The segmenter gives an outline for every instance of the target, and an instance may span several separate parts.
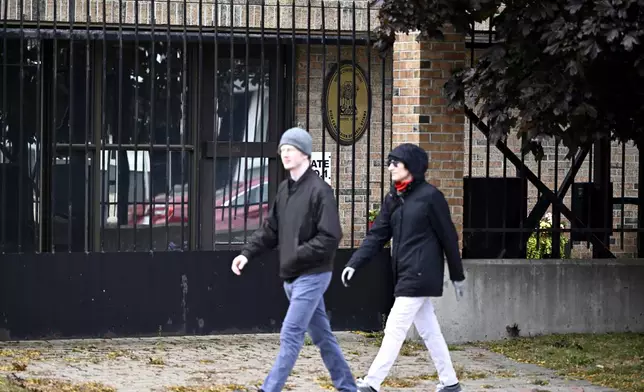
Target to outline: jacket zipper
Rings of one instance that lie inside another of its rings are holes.
[[[284,205],[284,209],[288,211],[288,205],[291,198],[297,189],[298,188],[292,189],[289,187],[287,187],[287,197]],[[298,230],[294,230],[296,231],[296,235],[294,235],[294,248],[292,249],[293,255],[295,254],[299,245],[299,239],[297,233]]]
[[[398,240],[396,245],[395,246],[395,255],[394,276],[394,285],[397,281],[398,273],[398,252],[401,235],[402,234],[404,205],[404,199],[401,195],[399,197],[401,201],[400,212],[401,212],[400,223],[398,233]]]

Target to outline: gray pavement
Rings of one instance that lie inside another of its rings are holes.
[[[98,382],[124,392],[165,391],[195,391],[254,391],[268,372],[279,347],[279,336],[275,334],[231,335],[196,337],[174,337],[13,342],[0,342],[0,375],[13,374],[24,379],[39,378],[62,380],[73,383]],[[600,392],[612,390],[580,381],[566,380],[556,376],[554,372],[537,366],[514,362],[500,355],[476,347],[460,347],[452,351],[452,356],[465,391],[549,391],[554,392],[575,391]],[[394,365],[384,391],[433,391],[436,383],[435,371],[423,346],[408,345]],[[287,385],[287,390],[307,392],[333,390],[318,351],[308,339]],[[373,340],[357,333],[343,332],[336,334],[355,375],[360,378],[365,374],[378,349]],[[26,364],[26,369],[19,371],[20,363]]]

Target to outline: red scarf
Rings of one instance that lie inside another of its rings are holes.
[[[407,187],[411,182],[411,180],[406,181],[396,182],[395,181],[394,186],[398,193],[402,193]]]

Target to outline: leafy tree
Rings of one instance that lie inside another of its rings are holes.
[[[481,22],[493,16],[494,42],[472,67],[456,70],[444,87],[453,106],[465,103],[489,124],[493,141],[505,138],[512,131],[525,136],[537,158],[542,152],[539,141],[545,136],[557,136],[569,149],[569,157],[581,145],[606,137],[641,144],[644,124],[644,49],[642,42],[644,31],[644,0],[517,0],[504,2],[497,0],[380,0],[378,38],[377,47],[384,52],[393,44],[397,32],[420,31],[420,38],[441,39],[447,25],[462,33],[468,32],[475,22]]]

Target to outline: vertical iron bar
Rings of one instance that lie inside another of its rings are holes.
[[[588,160],[589,164],[588,169],[588,182],[589,184],[593,182],[593,174],[594,176],[593,169],[594,166],[593,161],[593,157],[594,145],[591,145],[588,156]],[[592,228],[591,219],[592,219],[591,208],[588,208],[587,219],[587,228],[590,229]],[[589,249],[590,247],[590,239],[592,235],[592,232],[588,231],[586,237],[586,248]],[[589,194],[586,194],[587,201],[590,196]]]
[[[187,45],[187,0],[183,0],[183,32],[182,36],[183,40],[182,67],[182,74],[181,115],[182,131],[180,132],[181,144],[180,176],[181,192],[181,198],[180,202],[181,212],[181,242],[180,249],[185,251],[185,210],[184,212],[186,193],[185,179],[186,135],[188,128],[186,118],[187,117],[186,102],[188,98],[187,73],[187,58],[188,54]],[[191,195],[188,192],[188,197],[192,200],[193,197],[197,198],[197,195]],[[174,184],[172,181],[172,185],[174,188]]]
[[[381,186],[380,193],[380,202],[383,203],[385,195],[385,149],[385,136],[386,128],[385,124],[386,120],[385,92],[386,86],[386,63],[385,58],[381,57],[381,84],[382,88],[381,97],[381,148],[380,156],[381,160],[380,168],[381,166],[381,175],[380,182]],[[393,89],[393,77],[392,80],[392,91]],[[392,92],[392,98],[393,96],[393,90]],[[393,120],[392,123],[393,126]]]
[[[170,187],[171,181],[171,164],[170,139],[170,123],[172,119],[170,103],[171,101],[171,81],[173,78],[171,72],[172,53],[171,30],[171,0],[167,0],[166,5],[167,9],[166,42],[166,110],[165,116],[166,118],[165,140],[166,144],[165,152],[166,160],[166,175],[164,189],[166,189],[165,206],[165,241],[164,250],[168,249],[170,244],[169,231],[169,216],[171,212],[174,216],[176,206],[174,198],[174,189]],[[172,213],[170,210],[170,198],[172,198]]]
[[[19,89],[19,135],[18,158],[19,162],[18,169],[19,174],[18,183],[18,252],[22,254],[23,248],[23,211],[24,199],[23,201],[24,165],[25,157],[24,153],[25,149],[24,132],[24,80],[25,76],[24,67],[24,44],[25,40],[24,35],[24,0],[20,0],[20,53],[19,68],[20,72]]]
[[[602,170],[603,175],[602,176],[603,195],[602,202],[603,210],[602,221],[603,223],[602,228],[603,230],[602,241],[607,249],[610,249],[610,237],[613,224],[613,202],[612,204],[613,194],[612,189],[609,195],[609,186],[611,183],[611,159],[612,155],[610,139],[605,139],[603,148],[606,152],[603,157]],[[601,257],[606,259],[606,254],[605,249],[601,249]]]
[[[296,29],[295,25],[296,15],[296,2],[292,0],[291,26],[292,28],[291,51],[291,68],[292,72],[291,83],[291,101],[292,105],[296,105],[297,101],[296,79],[297,75],[296,56],[296,39],[295,35]],[[297,125],[297,111],[294,106],[291,112],[292,112],[292,116],[291,123],[288,127]]]
[[[558,259],[562,257],[560,250],[561,238],[560,217],[561,219],[560,211],[558,203],[553,203],[552,208],[553,213],[552,215],[551,240],[552,248],[551,252],[553,258]],[[558,160],[559,154],[558,154],[560,142],[559,137],[556,137],[555,146],[554,179],[554,194],[557,195],[559,190],[558,177],[558,172],[559,164]]]
[[[624,248],[624,240],[625,210],[625,206],[624,202],[625,198],[625,155],[626,151],[625,150],[625,142],[622,142],[622,157],[621,164],[622,168],[621,173],[621,197],[622,201],[621,206],[621,218],[620,229],[621,227],[620,236],[620,248],[623,252]]]
[[[519,171],[519,175],[521,183],[521,190],[526,189],[527,193],[527,187],[525,171],[525,156],[521,153],[521,164],[522,162],[521,168]],[[520,227],[522,228],[519,233],[520,244],[524,244],[523,240],[524,236],[524,230],[523,232],[524,222],[525,217],[523,213],[519,214],[520,218]],[[522,136],[521,141],[521,145],[524,145],[525,141],[525,136]],[[529,239],[530,234],[528,234]]]
[[[134,95],[134,127],[133,131],[134,157],[134,195],[132,219],[133,219],[133,251],[137,251],[137,213],[138,205],[137,201],[138,197],[138,156],[139,128],[139,114],[138,110],[139,104],[139,25],[139,0],[135,0],[135,22],[134,61],[135,65],[134,74],[134,84],[135,88]]]
[[[72,253],[73,229],[73,224],[72,226],[73,216],[72,187],[72,178],[73,174],[72,161],[72,150],[71,145],[74,141],[74,136],[73,132],[74,124],[74,66],[75,59],[74,50],[73,26],[74,26],[73,20],[70,20],[69,31],[70,35],[69,46],[69,87],[70,91],[69,95],[70,99],[69,105],[68,138],[68,156],[67,161],[68,185],[67,199],[68,209],[67,213],[68,217],[67,227],[68,231],[68,252]],[[74,10],[69,9],[70,16]]]
[[[155,70],[156,60],[156,37],[155,33],[156,21],[156,0],[151,0],[151,31],[152,37],[150,43],[150,53],[149,57],[150,71],[149,79],[150,83],[150,101],[149,132],[149,150],[148,157],[149,165],[148,184],[148,190],[149,199],[144,210],[144,217],[146,214],[146,208],[149,219],[149,250],[151,253],[154,249],[153,226],[153,220],[155,208],[153,188],[154,179],[152,175],[153,161],[153,157],[155,153],[153,150],[153,145],[156,141],[155,113],[156,95],[155,91],[156,81],[156,74]]]
[[[489,248],[489,231],[490,226],[489,221],[489,210],[488,206],[490,205],[490,197],[489,186],[486,186],[485,189],[485,230],[485,242],[486,252]],[[490,141],[489,134],[486,138],[486,152],[485,169],[485,173],[486,183],[489,185],[490,179]]]
[[[311,58],[311,14],[312,5],[310,0],[307,0],[307,30],[306,49],[307,57],[306,80],[306,130],[310,132],[310,80]],[[324,170],[324,167],[321,169]]]
[[[202,96],[203,94],[202,85],[199,81],[203,76],[203,0],[199,0],[198,9],[199,14],[198,21],[198,79],[192,83],[196,83],[197,97],[197,125],[195,129],[195,135],[193,135],[192,166],[193,176],[191,176],[192,181],[191,190],[200,190],[197,192],[190,192],[189,197],[190,221],[196,218],[196,222],[192,223],[190,227],[190,250],[203,250],[201,231],[201,226],[203,213],[201,200],[202,190],[199,172],[200,156],[197,152],[200,146],[202,123]],[[192,247],[193,243],[197,247]]]
[[[32,158],[31,148],[28,148],[29,160],[28,169],[30,184],[30,197],[33,206],[31,214],[33,216],[34,228],[32,232],[34,241],[32,246],[35,252],[40,252],[40,237],[38,234],[40,224],[37,220],[40,215],[40,192],[42,188],[36,183],[37,167],[39,163],[40,147],[42,140],[39,134],[41,131],[41,112],[42,110],[40,97],[41,95],[41,81],[40,77],[41,67],[41,47],[42,45],[40,33],[40,16],[38,6],[36,12],[36,43],[37,51],[36,58],[36,92],[35,104],[36,126],[34,130],[34,153]],[[0,241],[0,251],[3,245]]]
[[[572,253],[574,244],[573,239],[573,224],[572,220],[569,219],[570,231],[568,245],[569,243],[569,248],[571,256],[572,258]],[[578,174],[579,171],[578,171],[574,173],[570,186],[576,182],[576,178]],[[571,202],[575,196],[573,193],[571,196]],[[581,220],[582,218],[581,216],[577,217]]]
[[[637,187],[638,199],[637,242],[637,257],[640,258],[644,257],[644,231],[641,230],[644,226],[644,155],[644,150],[642,140],[638,140],[637,144],[638,150],[638,178]]]
[[[229,55],[230,69],[229,107],[228,116],[229,114],[228,143],[228,156],[229,168],[228,172],[229,180],[228,214],[227,216],[228,222],[228,245],[232,244],[232,218],[233,170],[232,165],[233,161],[232,152],[232,147],[234,116],[233,117],[234,103],[235,70],[234,57],[234,6],[231,1],[229,12],[229,27],[230,31],[229,44],[230,51]],[[224,190],[224,200],[226,200],[225,195],[226,192]],[[234,193],[237,195],[238,191]]]
[[[50,240],[50,244],[52,253],[55,253],[55,243],[54,239],[55,235],[54,226],[55,196],[55,173],[56,157],[57,153],[55,148],[57,139],[57,124],[56,115],[57,106],[58,64],[58,44],[56,36],[57,36],[57,9],[58,1],[54,0],[53,21],[53,30],[54,34],[52,55],[53,63],[52,71],[53,77],[53,81],[52,86],[49,92],[52,98],[52,118],[51,122],[52,126],[50,134],[51,138],[49,147],[51,152],[50,159],[51,157],[50,168],[52,168],[50,182],[52,185],[51,189],[52,193],[47,196],[51,198],[51,207],[49,212]]]
[[[503,208],[502,212],[502,216],[501,251],[500,258],[504,258],[506,251],[507,221],[507,190],[508,186],[507,181],[507,159],[504,154],[502,163],[503,167],[502,169],[503,183],[503,200],[502,204]],[[503,142],[507,147],[507,139]]]
[[[3,39],[3,62],[2,66],[3,70],[2,99],[2,111],[4,115],[2,117],[2,129],[0,130],[2,137],[0,141],[6,148],[7,136],[6,132],[8,127],[6,114],[7,112],[7,80],[8,52],[7,48],[8,42],[7,37],[8,1],[4,1],[3,18],[3,28],[4,32]],[[7,172],[8,158],[3,151],[2,158],[2,183],[0,190],[2,197],[1,216],[6,216],[7,207],[6,188],[7,190],[6,182]],[[3,248],[7,246],[6,238],[7,224],[7,219],[0,219],[2,227],[2,237],[0,240],[0,244]]]
[[[216,204],[217,164],[217,154],[219,127],[219,117],[218,113],[219,107],[219,87],[218,82],[219,74],[218,44],[219,22],[219,7],[218,0],[214,0],[214,45],[213,96],[213,144],[212,177],[212,211],[213,217],[211,225],[211,237],[212,251],[216,250],[216,234],[217,208]]]
[[[537,222],[536,233],[536,250],[540,249],[540,241],[541,227],[540,223],[541,219]],[[538,165],[537,170],[537,177],[541,182],[542,162],[540,159],[537,164]],[[537,190],[537,200],[539,200],[541,196],[541,192],[538,187]]]
[[[115,211],[117,219],[117,251],[121,251],[121,224],[119,215],[120,203],[122,196],[120,195],[122,178],[121,178],[122,153],[122,137],[123,129],[122,125],[123,109],[123,35],[123,0],[119,0],[119,25],[118,29],[119,43],[118,84],[118,101],[117,124],[117,138],[118,148],[115,155],[116,159],[116,168],[115,172],[116,182],[116,207]],[[127,165],[127,155],[125,155],[125,163]]]
[[[366,227],[368,227],[370,206],[371,183],[370,178],[371,173],[370,169],[371,165],[371,112],[367,121],[367,133],[366,170],[366,194],[365,198],[366,212],[365,210],[366,218]],[[372,62],[371,55],[371,27],[370,20],[371,2],[367,2],[366,6],[367,40],[366,52],[367,62],[367,82],[369,86],[372,86],[371,81],[372,76],[371,63]],[[383,85],[381,93],[384,94],[384,87]]]
[[[282,58],[281,47],[282,49],[281,36],[281,11],[280,0],[276,0],[276,23],[277,27],[276,36],[276,58],[278,63],[276,75],[276,93],[280,95],[282,87],[280,82],[284,76],[285,72],[285,66]],[[275,128],[277,133],[278,141],[280,136],[284,130],[279,128],[283,125],[281,122],[283,114],[283,109],[280,109],[275,117]],[[283,168],[280,157],[278,155],[278,163],[275,167],[275,178],[277,179],[281,178],[280,172],[281,172],[280,168]]]
[[[320,3],[321,7],[321,23],[322,45],[322,73],[323,77],[321,79],[322,86],[320,91],[325,91],[325,82],[324,78],[327,72],[327,46],[326,37],[325,14],[325,2],[323,1]],[[324,160],[326,150],[326,133],[325,127],[323,122],[322,127],[322,156]],[[323,116],[326,116],[326,113],[323,113]]]
[[[33,178],[36,179],[36,171],[40,170],[39,179],[39,184],[37,192],[37,200],[38,204],[37,208],[38,230],[39,234],[38,237],[37,252],[44,252],[46,247],[44,246],[43,235],[47,233],[43,228],[43,224],[46,220],[43,215],[43,200],[45,193],[43,190],[43,170],[41,169],[43,161],[42,157],[43,151],[43,143],[46,137],[43,133],[43,75],[44,69],[42,66],[43,57],[42,48],[43,44],[41,34],[41,22],[40,7],[36,7],[36,22],[38,47],[37,58],[37,105],[37,129],[36,134],[38,134],[36,146],[36,161],[38,164],[33,167]],[[0,244],[4,244],[3,240]],[[5,142],[3,137],[2,142]]]
[[[107,98],[107,58],[108,54],[106,34],[107,32],[106,9],[106,0],[102,0],[102,17],[103,15],[102,34],[103,42],[101,86],[101,130],[100,135],[101,145],[105,145],[107,141],[107,116],[106,112]],[[100,251],[104,251],[106,211],[109,211],[109,204],[106,209],[105,198],[109,190],[108,186],[110,169],[109,154],[108,150],[103,151],[100,148],[96,150],[100,158],[101,163],[97,172],[100,173],[101,180],[100,223]],[[103,173],[103,168],[107,168],[106,173]],[[107,157],[107,163],[104,162]],[[107,173],[107,179],[104,178]]]
[[[85,117],[85,128],[84,137],[85,141],[84,158],[85,173],[84,198],[84,249],[85,253],[89,252],[90,244],[89,246],[90,237],[89,239],[90,228],[89,224],[90,208],[90,196],[96,192],[91,192],[89,177],[90,176],[89,167],[90,154],[89,151],[89,144],[91,136],[90,130],[93,117],[93,112],[90,111],[91,104],[94,100],[93,90],[90,83],[91,71],[91,52],[90,29],[91,20],[90,7],[90,0],[87,0],[86,9],[86,71],[85,92],[86,96]],[[97,160],[95,154],[92,160],[92,164],[96,166]]]
[[[473,156],[473,122],[468,118],[469,127],[468,160],[468,165],[469,183],[467,199],[467,217],[468,227],[464,227],[464,230],[472,227],[472,189],[474,185],[473,178],[473,166],[472,162]],[[475,62],[475,38],[476,32],[475,27],[475,23],[472,23],[471,29],[470,66],[473,69]],[[466,236],[469,237],[474,237],[473,231],[468,234],[463,233],[463,245],[466,246]],[[468,237],[467,244],[471,243]],[[469,255],[463,255],[466,257]]]
[[[265,74],[264,70],[265,66],[264,60],[265,54],[265,1],[262,0],[261,4],[260,37],[260,71],[259,94],[261,101],[260,124],[260,153],[261,157],[260,164],[260,193],[259,200],[260,204],[259,213],[259,223],[263,223],[263,208],[262,208],[264,201],[264,182],[265,178],[264,173],[264,167],[268,168],[269,163],[267,158],[265,159],[264,145],[267,140],[266,134],[267,130],[264,126],[264,119],[265,111],[269,109],[264,106],[265,82]]]
[[[485,186],[486,200],[486,219],[485,217],[486,222],[485,226],[486,230],[486,248],[489,247],[489,235],[488,231],[489,227],[489,210],[488,206],[490,201],[489,187]],[[486,182],[489,182],[490,154],[490,145],[489,134],[486,140]],[[488,43],[491,44],[492,36],[492,28],[493,24],[490,18],[488,26]],[[523,153],[521,158],[524,159]]]
[[[251,185],[251,179],[248,172],[248,163],[249,159],[248,154],[248,144],[250,135],[249,130],[249,91],[250,85],[249,74],[250,42],[250,20],[249,16],[250,10],[250,5],[249,0],[246,0],[245,37],[245,89],[244,94],[245,106],[245,116],[246,122],[245,126],[244,149],[244,189],[245,193],[243,209],[244,222],[243,223],[243,243],[246,243],[247,237],[248,222],[247,215]],[[251,158],[253,163],[254,163],[255,158]],[[257,122],[256,117],[255,119],[255,125]]]
[[[246,189],[246,184],[244,183],[241,190],[240,189],[242,162],[242,158],[240,158],[238,162],[235,176],[236,180],[235,204],[229,203],[232,210],[232,212],[229,218],[232,219],[236,218],[237,212],[237,200],[239,200],[239,195],[244,193]],[[244,111],[247,117],[248,112],[245,106]],[[243,159],[245,160],[248,158],[244,155]],[[244,139],[246,135],[246,132],[242,138]],[[241,144],[245,144],[243,139]],[[244,90],[248,89],[245,85]],[[244,91],[244,98],[246,95]],[[246,120],[245,125],[248,124]],[[240,79],[242,76],[239,76]],[[233,132],[231,135],[235,133]]]
[[[337,7],[337,43],[336,41],[337,56],[336,60],[337,66],[336,71],[337,69],[337,105],[336,109],[338,114],[337,127],[336,156],[336,192],[337,196],[336,201],[339,210],[341,194],[340,191],[340,150],[341,124],[342,126],[340,115],[339,117],[340,109],[341,77],[341,10],[341,4],[338,0]]]
[[[486,182],[489,183],[490,159],[490,145],[489,134],[486,140]],[[489,216],[489,208],[485,208],[485,229],[486,227],[485,236],[486,248],[489,248],[489,234],[487,229],[491,228],[490,227]],[[490,18],[488,26],[488,44],[491,44],[492,38],[492,26],[493,24],[491,18]],[[486,202],[485,205],[488,206],[490,202],[489,186],[485,186],[485,192],[486,196],[485,197]],[[472,35],[474,36],[476,34],[475,23],[472,26]],[[472,48],[472,56],[471,61],[474,62],[475,51]],[[504,204],[503,208],[507,208]]]
[[[355,248],[355,215],[356,193],[355,183],[356,169],[355,161],[356,157],[356,140],[355,136],[356,128],[356,112],[352,117],[352,180],[351,215],[351,249]],[[352,82],[353,90],[352,101],[355,106],[356,103],[356,72],[355,72],[357,64],[356,53],[356,21],[355,12],[356,14],[355,0],[352,3],[352,61],[353,65],[352,74]]]

